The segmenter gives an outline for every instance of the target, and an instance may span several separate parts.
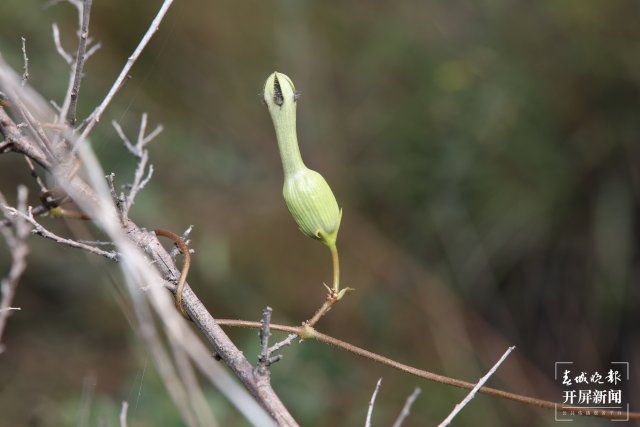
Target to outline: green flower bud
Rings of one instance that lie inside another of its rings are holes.
[[[284,172],[284,180],[283,195],[288,208],[301,231],[307,236],[320,240],[331,248],[335,246],[342,213],[330,188],[325,180],[319,173],[308,168],[303,163],[299,149],[296,128],[296,105],[298,96],[290,78],[283,74],[275,72],[266,79],[263,95],[274,125]]]

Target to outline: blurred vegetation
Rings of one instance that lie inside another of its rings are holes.
[[[302,95],[297,116],[304,159],[327,178],[344,210],[340,239],[344,284],[357,289],[319,324],[319,330],[413,365],[474,382],[512,343],[519,347],[491,381],[491,385],[556,401],[562,396],[553,379],[555,361],[572,361],[584,370],[605,370],[610,361],[630,361],[631,379],[623,391],[633,410],[640,410],[640,287],[640,32],[638,3],[630,0],[607,2],[594,0],[486,1],[317,2],[286,0],[242,2],[177,1],[94,134],[92,143],[105,166],[125,184],[134,166],[109,123],[114,118],[133,134],[143,111],[166,128],[150,150],[157,173],[137,201],[131,216],[140,224],[180,231],[194,223],[195,265],[189,281],[216,317],[258,318],[265,304],[274,307],[274,321],[294,324],[308,317],[323,299],[322,281],[330,282],[330,260],[324,248],[299,234],[280,197],[282,173],[270,118],[257,96],[267,75],[275,69],[291,76]],[[19,287],[15,304],[23,309],[11,316],[5,336],[6,352],[0,356],[0,425],[116,425],[121,400],[130,401],[130,426],[182,425],[126,319],[127,307],[119,297],[117,269],[105,262],[33,237],[28,272]],[[415,386],[424,388],[406,425],[430,425],[442,420],[465,393],[413,378],[313,342],[284,349],[285,360],[273,367],[274,385],[302,425],[363,425],[368,401],[379,376],[384,377],[374,414],[374,425],[389,425]],[[62,99],[68,70],[53,48],[50,24],[58,21],[67,50],[75,50],[76,11],[64,3],[48,8],[36,0],[0,1],[0,53],[21,70],[20,36],[27,37],[32,85],[50,99]],[[79,108],[85,115],[100,101],[161,2],[94,1],[90,32],[104,47],[88,62]],[[479,395],[459,416],[455,425],[555,425],[553,414]],[[1,191],[10,199],[18,182],[31,182],[22,161],[15,155],[0,156]],[[214,389],[207,391],[222,425],[245,425]],[[256,332],[229,331],[246,354],[257,354]],[[58,232],[86,232],[86,225],[45,222]],[[4,245],[0,251],[0,271],[6,271],[8,259]],[[582,426],[606,422],[580,420]]]

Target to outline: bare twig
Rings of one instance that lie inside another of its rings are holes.
[[[314,327],[317,322],[327,313],[338,300],[336,295],[329,290],[325,300],[322,305],[314,314],[310,319],[304,322],[304,323],[310,327]]]
[[[69,76],[68,78],[67,89],[62,105],[58,110],[58,114],[57,125],[65,125],[61,130],[60,135],[60,140],[64,136],[64,132],[69,131],[65,123],[71,103],[71,97],[74,84],[75,74],[75,69],[76,65],[74,61],[71,65]]]
[[[66,0],[77,8],[79,24],[78,35],[78,48],[76,54],[76,60],[74,61],[71,55],[61,46],[59,29],[55,23],[53,25],[53,34],[54,42],[57,51],[60,55],[71,67],[67,86],[67,90],[61,107],[54,105],[59,114],[56,125],[61,125],[66,122],[70,127],[74,127],[77,119],[77,101],[85,63],[101,46],[99,42],[90,47],[92,39],[88,37],[90,13],[92,1]],[[70,130],[65,126],[61,128],[64,132]],[[59,136],[59,140],[62,140],[63,132]]]
[[[27,155],[23,156],[30,170],[31,174],[31,175],[35,180],[42,193],[44,193],[48,191],[46,185],[37,172],[35,166],[33,162]]]
[[[271,307],[266,307],[262,313],[261,327],[259,333],[261,350],[256,369],[262,371],[260,375],[264,375],[270,366],[282,359],[282,355],[271,356],[271,349],[269,346],[269,340],[271,335],[270,328],[272,311]]]
[[[61,157],[51,142],[40,121],[36,119],[32,113],[23,102],[21,98],[16,96],[13,101],[17,107],[16,109],[22,117],[22,121],[21,125],[29,130],[34,138],[39,142],[39,145],[43,150],[46,155],[54,165],[58,166],[60,163]]]
[[[154,171],[153,165],[149,165],[147,169],[146,166],[148,161],[148,153],[145,149],[145,153],[139,162],[134,175],[134,179],[126,199],[124,208],[125,210],[124,214],[127,214],[133,205],[136,197],[139,192],[146,187],[146,186],[151,179]],[[143,175],[146,167],[147,170],[145,175]]]
[[[108,246],[112,247],[116,245],[112,242],[108,241],[92,240],[77,240],[77,242],[93,246]]]
[[[92,0],[84,0],[82,4],[81,21],[79,36],[79,41],[74,69],[74,77],[70,95],[70,99],[69,108],[67,112],[66,119],[70,126],[74,128],[77,118],[77,104],[81,81],[83,76],[84,65],[86,58],[86,53],[89,29],[90,16],[90,12],[92,4]]]
[[[115,174],[111,173],[107,175],[106,174],[105,179],[107,183],[111,198],[113,201],[120,218],[121,222],[124,222],[125,217],[123,214],[122,207],[124,203],[125,198],[123,193],[118,194],[115,188],[114,179],[115,181]]]
[[[128,402],[123,400],[119,417],[120,427],[127,427],[127,422]]]
[[[135,147],[128,138],[120,125],[117,121],[113,120],[112,125],[123,142],[128,151],[135,156],[138,157],[138,154],[135,148]]]
[[[142,141],[142,145],[146,145],[147,144],[157,137],[163,130],[163,126],[162,125],[158,125],[154,130],[147,135],[146,136],[142,135],[143,136]]]
[[[116,262],[119,260],[119,256],[117,252],[113,251],[105,251],[94,246],[82,243],[78,241],[61,237],[48,230],[35,220],[31,207],[28,208],[28,212],[26,214],[14,208],[8,207],[6,209],[8,214],[22,218],[33,226],[31,233],[41,236],[67,246],[83,250],[93,254],[102,256]]]
[[[262,313],[261,327],[259,333],[261,352],[259,358],[259,364],[266,366],[268,366],[269,350],[269,339],[271,335],[270,331],[270,327],[272,311],[272,307],[266,307]]]
[[[410,396],[406,400],[401,412],[398,417],[395,421],[392,427],[401,427],[402,424],[409,415],[412,407],[415,401],[420,394],[422,390],[418,387],[416,387]]]
[[[133,145],[120,126],[116,121],[112,121],[113,126],[129,152],[139,160],[135,171],[133,180],[130,186],[129,192],[124,201],[122,208],[122,213],[126,216],[130,210],[138,193],[148,184],[153,174],[153,164],[147,167],[149,155],[146,145],[152,141],[164,128],[159,124],[149,135],[145,135],[148,117],[146,113],[143,113],[136,143]]]
[[[26,259],[28,252],[28,247],[26,243],[31,227],[23,220],[19,218],[11,218],[6,207],[6,201],[0,193],[0,209],[11,222],[13,226],[13,230],[6,228],[0,228],[5,238],[7,244],[11,253],[12,263],[7,276],[0,281],[0,343],[3,333],[7,319],[11,311],[20,310],[19,308],[11,306],[19,281],[26,268]],[[18,189],[17,206],[23,213],[26,209],[27,189],[21,185]],[[3,351],[4,347],[0,344],[0,354]]]
[[[52,27],[54,44],[59,55],[64,59],[66,63],[70,65],[73,63],[73,59],[71,55],[65,51],[65,50],[62,46],[60,39],[60,34],[59,29],[56,23],[52,23]]]
[[[89,59],[92,55],[102,47],[102,44],[98,42],[95,42],[91,47],[87,49],[85,56],[85,59]],[[90,41],[93,41],[90,39],[89,38],[88,45]]]
[[[174,0],[165,0],[143,37],[134,51],[127,60],[120,73],[114,82],[111,88],[101,103],[94,110],[87,119],[83,130],[79,138],[75,143],[75,146],[84,142],[84,141],[100,119],[102,114],[122,85],[135,62],[136,62],[140,55],[155,33],[159,28],[160,24]]]
[[[291,344],[298,336],[297,334],[289,334],[286,339],[283,340],[273,345],[269,350],[270,353],[273,353],[277,351],[283,347]]]
[[[184,241],[185,245],[189,246],[191,242],[189,238],[190,233],[192,232],[194,227],[193,225],[189,225],[189,226],[184,232],[180,238]],[[180,249],[175,245],[171,248],[170,254],[171,258],[175,261],[176,261],[176,257],[180,254]],[[190,248],[189,247],[189,251],[191,254],[195,253],[194,249]]]
[[[365,427],[371,427],[371,421],[373,410],[379,389],[380,389],[382,378],[380,378],[377,382],[369,403],[365,423]]]
[[[22,86],[24,86],[29,78],[29,74],[28,65],[29,60],[27,55],[26,48],[26,39],[25,37],[21,37],[22,44],[22,48],[21,48],[23,56],[23,66],[22,83],[21,81]]]
[[[498,368],[508,356],[515,348],[515,346],[511,346],[506,351],[494,366],[490,370],[486,375],[481,378],[478,382],[463,400],[463,401],[456,405],[452,412],[448,415],[446,419],[441,422],[438,427],[445,427],[449,425],[453,419],[475,396],[478,391],[488,380],[495,372]]]
[[[43,206],[44,205],[38,205],[40,206],[33,207],[32,210],[32,214],[34,217],[42,215],[48,212],[49,209]],[[11,220],[7,218],[6,218],[0,221],[0,229],[3,227],[7,227],[11,225]]]
[[[37,144],[33,144],[28,138],[24,136],[21,130],[9,116],[5,110],[2,104],[0,104],[0,133],[4,134],[5,143],[7,147],[2,150],[3,153],[7,148],[14,152],[24,154],[45,168],[50,168],[53,166],[47,153]]]

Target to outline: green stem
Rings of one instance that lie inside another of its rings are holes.
[[[338,294],[340,289],[339,281],[340,277],[340,272],[339,257],[337,247],[334,243],[329,248],[331,252],[333,268],[333,286],[332,288],[334,293]]]

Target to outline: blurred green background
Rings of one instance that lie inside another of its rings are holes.
[[[156,173],[148,188],[139,195],[131,217],[142,226],[180,231],[193,224],[194,267],[188,280],[216,318],[258,319],[264,305],[274,307],[274,322],[296,324],[309,317],[324,297],[322,282],[331,280],[329,251],[298,232],[281,199],[282,172],[271,122],[259,96],[265,78],[274,70],[289,74],[302,94],[297,112],[303,159],[327,178],[344,212],[339,240],[344,284],[357,289],[318,324],[319,330],[405,363],[469,381],[477,381],[511,344],[518,348],[489,383],[495,387],[558,401],[562,390],[554,380],[554,362],[572,360],[581,371],[606,371],[611,361],[630,361],[631,380],[623,383],[623,399],[640,411],[640,54],[639,2],[594,0],[333,2],[177,0],[93,135],[93,143],[106,171],[114,171],[120,184],[129,181],[134,165],[109,122],[117,119],[132,137],[143,112],[166,129],[150,147]],[[15,304],[23,309],[11,316],[3,341],[7,348],[0,356],[0,426],[115,426],[122,399],[130,401],[129,426],[178,426],[182,424],[147,355],[126,320],[127,306],[118,291],[119,271],[107,262],[33,237],[28,272],[20,284]],[[302,426],[363,426],[368,402],[378,377],[384,377],[374,413],[374,426],[390,425],[415,386],[423,388],[406,426],[438,424],[464,395],[463,391],[417,379],[312,341],[283,349],[285,359],[273,368],[274,386]],[[26,37],[32,86],[60,103],[67,83],[68,67],[55,52],[50,24],[58,22],[66,50],[75,51],[77,15],[68,3],[46,8],[41,0],[1,0],[0,53],[17,69],[21,70],[20,36]],[[83,117],[101,100],[151,20],[161,1],[94,0],[90,34],[104,46],[87,64],[78,108]],[[479,395],[455,420],[457,426],[555,426],[553,413]],[[12,200],[18,182],[30,183],[34,205],[37,191],[18,155],[0,155],[1,191]],[[222,425],[246,425],[215,389],[205,388]],[[228,331],[235,341],[254,361],[258,351],[255,331]],[[42,220],[59,233],[83,232],[84,225]],[[0,272],[9,268],[6,247],[0,246]],[[608,425],[608,421],[579,420],[579,425]]]

